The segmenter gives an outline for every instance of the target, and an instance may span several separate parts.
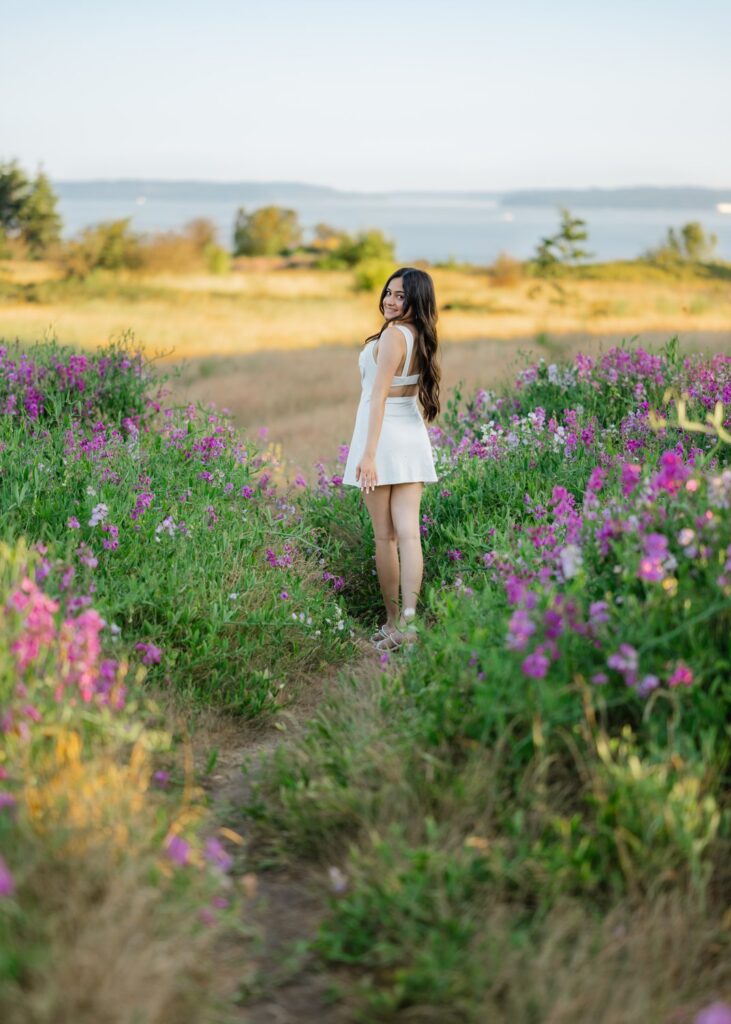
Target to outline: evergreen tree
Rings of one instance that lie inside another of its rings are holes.
[[[0,164],[0,231],[9,235],[16,233],[20,227],[20,215],[23,207],[31,191],[31,184],[27,176],[15,160]]]
[[[539,274],[547,275],[564,266],[575,266],[592,257],[592,253],[581,247],[581,243],[586,242],[589,237],[585,221],[572,215],[568,209],[561,207],[559,211],[561,216],[560,229],[555,235],[544,237],[538,245],[535,258]]]
[[[61,218],[56,209],[58,201],[48,178],[43,172],[39,172],[34,181],[18,215],[21,235],[27,245],[32,258],[39,258],[53,245],[59,242],[62,224]]]

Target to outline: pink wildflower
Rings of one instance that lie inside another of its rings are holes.
[[[518,609],[512,615],[508,625],[509,631],[506,646],[512,650],[523,650],[527,645],[530,635],[534,633],[536,628],[535,624],[531,621],[527,611],[523,609]]]
[[[688,686],[692,685],[694,676],[692,671],[686,664],[681,661],[677,665],[674,671],[668,680],[668,686],[673,687],[681,685]]]
[[[540,649],[538,649],[525,658],[521,667],[523,672],[531,678],[545,678],[550,662]]]
[[[184,866],[189,862],[190,852],[190,845],[181,836],[173,835],[167,838],[165,844],[166,851],[171,860],[179,866]]]
[[[15,890],[15,882],[11,872],[1,854],[0,856],[0,898],[6,898],[12,895]]]

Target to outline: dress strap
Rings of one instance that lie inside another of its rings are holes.
[[[400,324],[394,325],[399,328],[404,335],[406,342],[406,355],[403,373],[401,377],[409,376],[408,371],[410,366],[414,343],[414,337],[410,329]]]

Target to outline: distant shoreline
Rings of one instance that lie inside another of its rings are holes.
[[[710,188],[702,186],[643,186],[608,188],[545,188],[506,190],[416,190],[357,191],[291,181],[217,181],[124,178],[120,179],[53,179],[54,188],[62,199],[94,201],[111,199],[136,201],[141,198],[162,201],[201,201],[272,202],[301,199],[350,200],[418,200],[492,202],[500,205],[523,206],[565,206],[596,209],[603,208],[626,209],[714,209],[720,204],[731,202],[731,188]]]

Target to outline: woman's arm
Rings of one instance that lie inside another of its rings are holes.
[[[375,462],[375,456],[384,416],[386,399],[399,365],[405,357],[406,344],[402,334],[396,327],[388,326],[378,341],[377,369],[371,393],[367,437],[364,450],[356,468],[356,480],[360,482],[361,489],[367,492],[378,484]]]

